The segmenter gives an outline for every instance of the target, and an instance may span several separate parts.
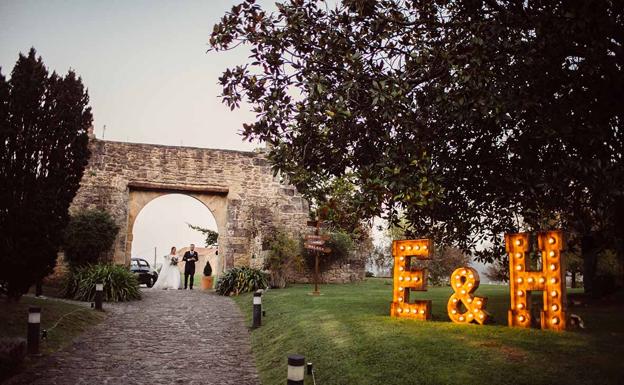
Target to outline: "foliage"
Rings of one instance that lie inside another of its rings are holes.
[[[458,268],[470,266],[471,262],[471,258],[459,249],[452,247],[437,247],[431,260],[425,262],[424,266],[427,270],[429,284],[438,286],[449,283],[450,277],[454,270]]]
[[[322,288],[323,297],[308,296],[312,285],[294,285],[284,290],[273,290],[262,295],[263,306],[270,310],[270,325],[252,331],[251,340],[256,366],[263,384],[281,384],[287,369],[283,352],[304,352],[315,365],[316,383],[326,385],[351,384],[381,384],[388,385],[411,384],[463,384],[467,385],[534,384],[599,385],[621,384],[624,347],[624,307],[618,304],[568,308],[569,312],[580,315],[588,329],[561,333],[507,327],[507,312],[509,308],[509,288],[505,285],[481,285],[475,294],[488,298],[487,309],[493,316],[495,325],[457,325],[448,321],[447,302],[453,290],[449,287],[430,287],[427,291],[414,293],[418,299],[432,300],[433,323],[389,317],[389,299],[392,295],[392,280],[375,278],[353,284],[327,285]],[[251,294],[234,298],[246,318],[251,322]],[[475,366],[487,361],[487,371],[475,371]],[[539,311],[538,299],[542,293],[537,292],[532,305]],[[418,368],[413,360],[405,357],[418,357]]]
[[[369,271],[366,271],[365,273],[365,277],[370,278],[375,276],[373,272]]]
[[[34,283],[50,273],[55,265],[63,231],[68,221],[68,208],[78,189],[89,155],[87,130],[93,120],[88,104],[89,98],[80,78],[71,70],[63,78],[53,72],[50,76],[41,58],[36,58],[36,51],[32,48],[26,56],[20,54],[8,81],[0,72],[0,186],[0,240],[0,280],[7,289],[11,298],[18,299]]]
[[[326,254],[324,253],[319,253],[319,270],[322,272],[328,270],[334,263],[348,260],[355,248],[355,244],[350,234],[338,230],[334,230],[326,233],[325,235],[329,235],[329,239],[325,242],[325,246],[331,249],[331,252]],[[313,271],[315,264],[315,251],[304,249],[304,255],[305,261],[309,269]]]
[[[200,232],[206,237],[205,242],[205,247],[208,247],[217,245],[218,239],[218,232],[205,228],[187,223],[188,227],[192,229]]]
[[[269,271],[270,279],[270,287],[284,288],[296,272],[302,270],[302,265],[301,248],[299,242],[283,230],[278,230],[273,233],[269,242],[269,250],[268,254],[265,258],[265,263],[264,268]]]
[[[503,260],[499,260],[495,261],[488,265],[485,274],[488,279],[493,282],[509,282],[509,263],[507,257]]]
[[[108,212],[97,210],[86,210],[71,216],[63,235],[63,246],[65,258],[71,267],[78,267],[98,263],[104,254],[111,250],[117,235],[119,228]]]
[[[219,295],[238,295],[242,293],[254,291],[260,289],[264,289],[268,287],[268,275],[260,270],[247,267],[235,267],[228,270],[221,275],[216,283],[215,290]]]
[[[203,270],[203,274],[204,276],[208,277],[212,275],[212,268],[208,259],[206,262],[206,264]]]
[[[345,0],[332,5],[311,0],[277,3],[277,12],[268,13],[252,0],[235,5],[214,28],[209,42],[214,50],[228,50],[245,43],[251,47],[249,62],[226,70],[220,80],[224,102],[234,110],[244,101],[252,105],[257,119],[242,128],[245,139],[265,141],[271,145],[268,156],[275,170],[281,171],[310,199],[326,196],[332,180],[347,176],[356,187],[354,209],[362,219],[384,214],[394,223],[402,209],[413,235],[433,238],[441,246],[453,245],[488,262],[504,256],[502,235],[506,232],[542,229],[544,216],[555,218],[557,226],[576,233],[585,263],[586,290],[591,292],[600,249],[612,247],[624,258],[624,236],[621,231],[624,214],[624,138],[622,126],[624,110],[613,101],[624,100],[623,34],[624,10],[619,2],[554,0],[549,2],[455,1]]]
[[[104,283],[104,301],[109,302],[122,302],[126,301],[137,300],[141,298],[138,279],[136,275],[123,266],[111,264],[98,264],[79,267],[69,271],[66,277],[64,293],[64,297],[84,301],[93,301],[95,297],[95,287],[97,283]]]

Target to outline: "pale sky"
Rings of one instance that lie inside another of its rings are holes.
[[[105,124],[104,138],[110,140],[242,150],[252,150],[260,145],[244,142],[238,134],[243,122],[252,122],[255,116],[246,109],[231,111],[218,98],[221,89],[217,82],[223,70],[246,61],[247,49],[216,53],[206,53],[209,36],[213,26],[228,9],[239,1],[228,0],[178,1],[134,0],[130,1],[73,1],[69,0],[15,1],[0,0],[0,65],[3,75],[8,78],[20,51],[25,53],[34,46],[49,70],[64,74],[71,67],[81,77],[89,92],[96,136],[102,139]],[[202,235],[186,227],[187,222],[217,230],[214,219],[208,209],[192,198],[181,195],[171,195],[157,199],[146,206],[137,219],[134,230],[133,255],[153,257],[155,246],[159,256],[166,254],[170,246],[184,247],[193,242],[202,246]]]

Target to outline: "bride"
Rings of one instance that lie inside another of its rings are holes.
[[[176,253],[176,247],[172,247],[169,255],[163,257],[164,261],[160,272],[157,280],[154,284],[152,288],[155,289],[176,289],[180,288],[180,273],[177,266],[178,260]]]

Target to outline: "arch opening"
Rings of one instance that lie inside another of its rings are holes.
[[[219,227],[214,213],[202,199],[189,194],[162,192],[146,193],[134,200],[140,202],[137,213],[129,218],[128,231],[130,257],[144,259],[157,271],[161,267],[172,246],[176,247],[180,258],[189,248],[190,244],[195,244],[196,251],[199,253],[200,259],[196,266],[195,281],[200,280],[206,261],[210,262],[214,274],[219,273],[221,264],[217,246],[205,247],[205,236],[200,232],[190,228],[188,224],[219,232]],[[178,266],[182,273],[185,265],[181,262]]]

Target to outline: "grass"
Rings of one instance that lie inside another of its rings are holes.
[[[26,338],[28,311],[29,306],[36,306],[41,307],[41,329],[49,329],[47,341],[41,341],[40,349],[42,354],[48,354],[61,349],[67,345],[78,335],[90,327],[100,322],[105,318],[105,314],[85,307],[50,299],[41,299],[30,297],[22,297],[19,303],[10,303],[0,299],[0,338],[13,337],[21,337]],[[70,313],[61,320],[54,329],[50,330],[63,315]]]
[[[392,318],[388,316],[393,284],[390,279],[370,279],[361,283],[341,285],[322,285],[320,297],[310,297],[311,285],[298,285],[282,290],[271,290],[263,296],[263,308],[267,313],[262,327],[252,332],[252,347],[263,385],[283,384],[286,376],[286,358],[289,353],[299,353],[314,363],[317,383],[325,385],[338,384],[498,384],[624,384],[624,311],[621,307],[585,308],[571,308],[568,312],[579,314],[585,322],[587,329],[581,331],[557,332],[506,327],[506,315],[509,299],[507,286],[482,285],[475,294],[489,297],[487,309],[494,317],[495,324],[483,326],[475,325],[457,325],[450,322],[446,313],[446,305],[452,290],[447,287],[431,288],[417,297],[433,300],[433,322],[427,322]],[[234,298],[250,323],[251,319],[251,294]],[[312,384],[311,378],[306,375],[306,384]]]

